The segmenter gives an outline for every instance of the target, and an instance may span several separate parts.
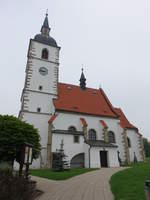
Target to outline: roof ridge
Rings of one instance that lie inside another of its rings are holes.
[[[58,82],[58,84],[65,85],[72,86],[80,88],[80,86],[78,85],[68,83]],[[90,87],[86,87],[86,89],[90,89],[99,91],[99,89],[94,88]]]
[[[119,116],[116,111],[115,111],[113,106],[105,93],[101,87],[100,89],[99,89],[105,100],[112,111],[119,119]]]
[[[116,108],[119,109],[122,114],[129,124],[134,125],[132,124],[131,124],[127,117],[126,116],[121,108]]]
[[[120,112],[120,119],[122,114],[123,117],[125,121],[126,119],[126,121],[128,124],[129,125],[133,127],[130,127],[126,125],[125,129],[126,128],[131,129],[136,129],[138,132],[138,128],[130,122],[126,116],[121,108],[115,108],[114,106],[114,109]],[[121,122],[121,119],[120,120]]]

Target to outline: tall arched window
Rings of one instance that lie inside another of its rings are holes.
[[[88,139],[91,140],[96,140],[96,131],[94,129],[90,129],[88,132]]]
[[[72,133],[76,133],[76,128],[74,126],[70,126],[68,129],[69,132]]]
[[[115,136],[114,132],[110,131],[108,133],[108,139],[109,143],[116,143]]]
[[[129,149],[131,146],[131,142],[129,137],[127,137],[127,141]]]
[[[42,55],[40,56],[44,59],[48,59],[48,50],[46,48],[42,50]]]

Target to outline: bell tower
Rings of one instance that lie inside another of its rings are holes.
[[[26,71],[25,82],[21,98],[21,109],[19,114],[19,118],[29,123],[34,125],[39,131],[41,139],[41,159],[37,160],[33,165],[33,167],[40,167],[45,166],[46,162],[47,143],[48,125],[48,121],[50,117],[55,111],[53,103],[53,98],[57,98],[58,92],[58,85],[59,63],[59,54],[60,48],[57,44],[55,40],[50,36],[50,30],[48,19],[48,15],[47,12],[41,29],[41,33],[36,35],[35,35],[34,39],[30,39],[27,57]]]

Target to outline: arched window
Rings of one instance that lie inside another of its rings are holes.
[[[127,141],[129,149],[131,146],[131,142],[129,137],[127,137]]]
[[[88,139],[90,140],[94,140],[95,142],[96,138],[96,131],[94,129],[90,129],[88,132]]]
[[[76,133],[76,128],[74,126],[70,126],[68,129],[69,132],[72,133]]]
[[[108,139],[109,143],[116,143],[115,136],[114,132],[110,131],[108,133]]]
[[[42,50],[42,55],[40,56],[44,59],[48,59],[48,50],[46,48]]]

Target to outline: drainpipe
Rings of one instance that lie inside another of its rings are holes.
[[[91,163],[90,165],[91,159],[90,153],[91,147],[91,145],[89,148],[89,168],[91,168]]]

